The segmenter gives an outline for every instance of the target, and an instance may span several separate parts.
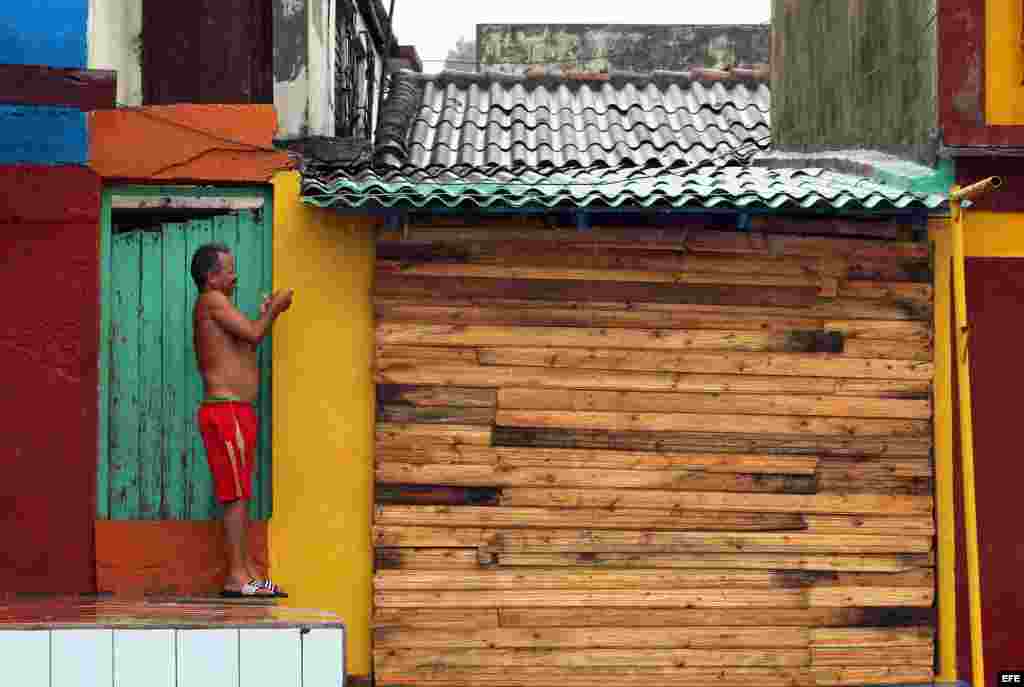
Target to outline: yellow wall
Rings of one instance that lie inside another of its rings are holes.
[[[371,532],[373,461],[374,390],[371,369],[373,356],[372,293],[374,246],[371,220],[344,217],[299,203],[299,174],[293,171],[274,176],[274,225],[273,258],[274,288],[295,288],[294,306],[278,320],[273,331],[273,515],[270,522],[269,545],[273,578],[289,591],[288,606],[335,611],[345,620],[348,632],[348,672],[357,675],[370,674],[370,622],[373,566]]]
[[[1005,213],[974,211],[968,209],[965,213],[965,254],[969,257],[1024,257],[1024,213]]]
[[[993,125],[1015,125],[1024,124],[1024,88],[1021,84],[1024,73],[1024,50],[1021,46],[1022,9],[1020,0],[986,0],[986,20],[985,63],[986,81],[985,86],[986,122]]]

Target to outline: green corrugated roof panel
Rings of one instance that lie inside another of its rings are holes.
[[[650,168],[585,169],[550,171],[495,169],[435,170],[411,169],[383,174],[368,170],[353,175],[342,172],[331,175],[306,176],[303,182],[303,201],[320,207],[424,209],[430,208],[539,209],[560,207],[583,208],[648,208],[763,209],[876,211],[914,209],[932,211],[945,208],[945,195],[916,193],[863,178],[819,169],[776,169],[741,166],[724,166],[715,168],[688,169]]]

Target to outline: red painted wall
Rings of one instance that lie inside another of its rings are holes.
[[[97,359],[99,309],[98,236],[101,190],[100,178],[88,168],[73,166],[0,166],[0,369],[5,379],[0,384],[0,540],[0,590],[7,592],[91,592],[96,590],[94,533],[97,438]]]
[[[981,577],[983,646],[987,680],[976,680],[971,674],[965,544],[961,505],[957,503],[957,598],[958,677],[977,685],[996,685],[999,670],[1020,670],[1024,653],[1024,633],[1020,625],[1024,612],[1020,564],[1024,557],[1024,538],[1020,537],[1021,519],[1016,509],[1020,503],[1024,463],[1021,458],[1021,391],[1024,387],[1024,368],[1019,364],[1024,322],[1021,317],[1021,304],[1024,300],[1024,258],[969,258],[966,263],[968,313],[970,326],[970,347],[979,553]],[[962,493],[958,469],[957,494]],[[959,451],[955,458],[959,467]]]

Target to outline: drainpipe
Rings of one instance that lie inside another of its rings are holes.
[[[959,409],[965,539],[968,585],[972,682],[979,685],[985,683],[984,662],[982,640],[981,599],[973,443],[973,432],[969,354],[969,326],[967,314],[964,236],[964,207],[974,200],[1004,185],[1001,177],[990,177],[972,185],[954,190],[950,195],[952,214],[951,233],[955,314],[955,344],[958,390],[960,405]]]

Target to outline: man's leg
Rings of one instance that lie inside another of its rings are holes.
[[[246,542],[248,531],[248,504],[246,499],[240,499],[224,504],[223,519],[228,558],[228,574],[226,588],[231,589],[238,589],[250,581],[249,564],[247,559]]]

